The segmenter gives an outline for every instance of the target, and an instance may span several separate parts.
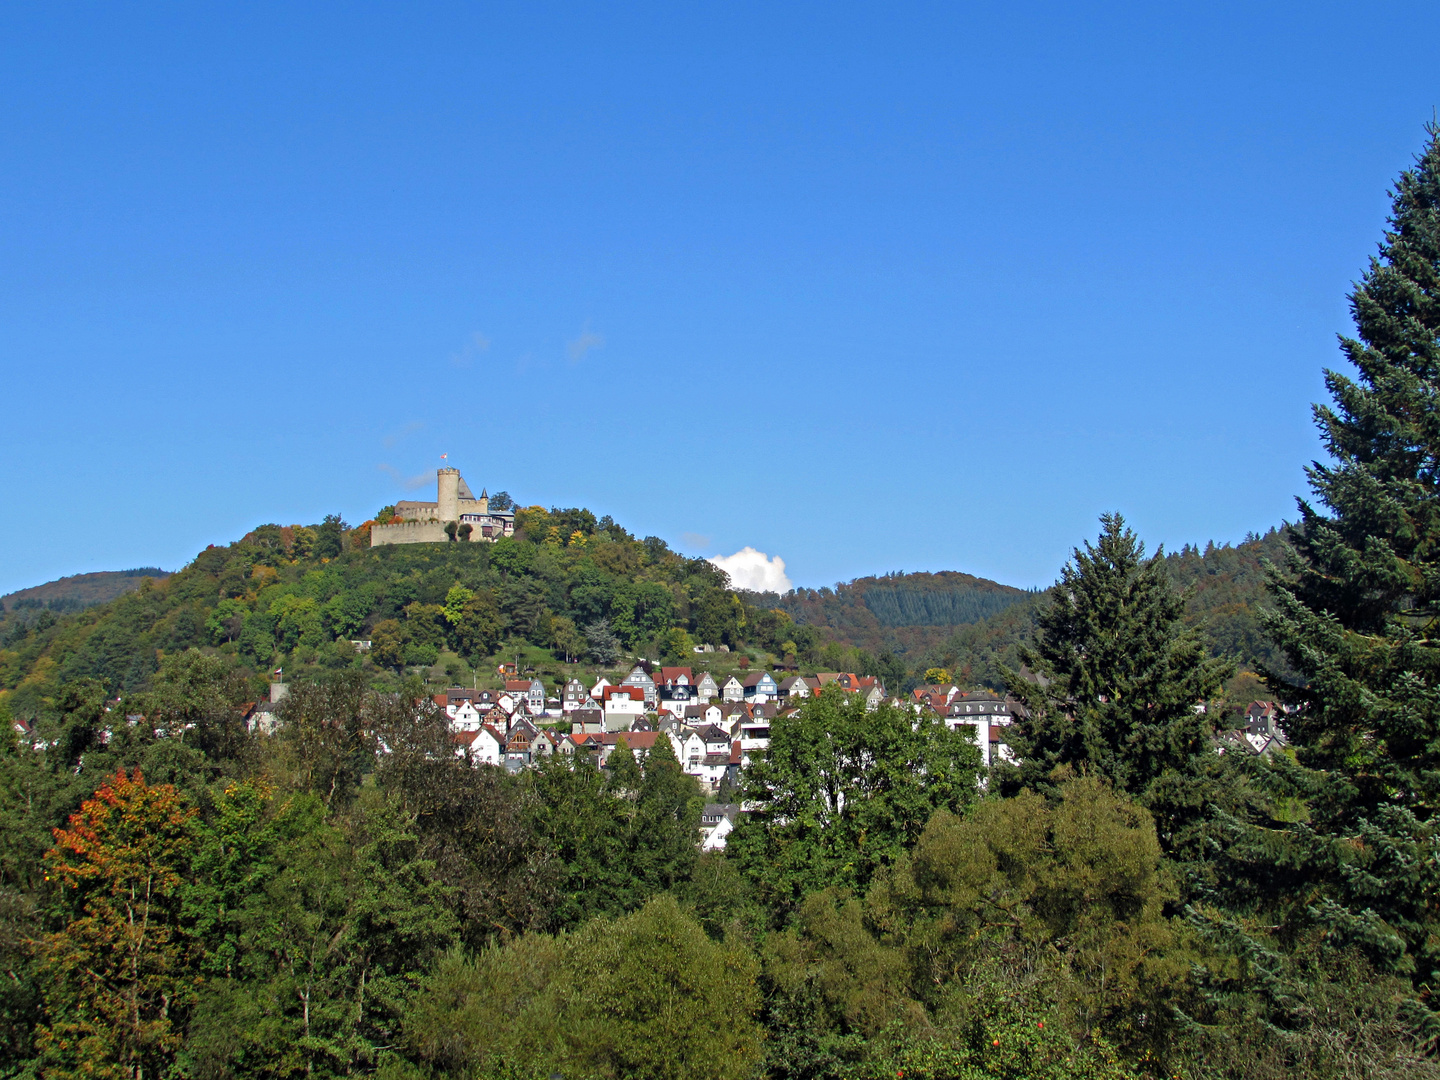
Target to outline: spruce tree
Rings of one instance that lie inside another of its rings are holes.
[[[1332,404],[1315,406],[1315,416],[1329,460],[1307,469],[1314,502],[1301,500],[1288,566],[1272,575],[1275,609],[1268,626],[1300,678],[1290,683],[1271,675],[1277,694],[1299,708],[1285,723],[1312,792],[1308,823],[1293,832],[1303,852],[1305,876],[1328,895],[1308,909],[1394,969],[1410,973],[1420,986],[1440,980],[1440,864],[1440,495],[1440,128],[1430,125],[1426,148],[1395,185],[1391,217],[1379,250],[1349,298],[1357,335],[1340,344],[1356,375],[1325,372]]]
[[[1228,661],[1210,658],[1198,632],[1184,626],[1185,597],[1167,578],[1161,550],[1147,560],[1144,546],[1119,514],[1105,514],[1098,542],[1076,550],[1039,617],[1034,645],[1020,651],[1029,673],[1004,672],[1008,688],[1028,712],[1013,738],[1021,763],[1017,773],[1002,777],[1002,786],[1050,789],[1056,768],[1067,766],[1101,775],[1118,788],[1140,798],[1156,817],[1162,839],[1173,853],[1185,824],[1204,813],[1208,799],[1204,782],[1213,768],[1207,716],[1198,708],[1215,696],[1232,669]]]

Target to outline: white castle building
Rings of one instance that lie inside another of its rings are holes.
[[[456,468],[440,468],[437,473],[437,500],[433,502],[403,501],[396,504],[395,514],[403,520],[397,523],[371,526],[371,546],[407,543],[428,543],[456,541],[480,541],[491,542],[514,534],[514,512],[509,510],[490,510],[487,492],[477,499]]]

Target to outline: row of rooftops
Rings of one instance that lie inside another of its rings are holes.
[[[743,679],[731,674],[721,681],[703,670],[698,678],[690,667],[661,667],[652,674],[638,664],[618,685],[602,677],[589,687],[577,679],[571,679],[562,692],[567,699],[580,690],[600,701],[611,686],[639,688],[647,701],[657,697],[659,690],[693,686],[705,696],[721,696],[727,688],[753,692],[744,696],[756,696],[755,691],[782,697],[805,696],[833,683],[846,692],[877,691],[883,696],[885,687],[878,677],[841,672],[821,673],[810,676],[791,676],[778,681],[768,671],[760,670],[746,674]],[[435,701],[443,706],[468,701],[472,704],[498,702],[500,694],[508,694],[516,701],[521,697],[541,705],[547,701],[561,700],[547,695],[545,685],[539,678],[505,680],[502,690],[455,687],[435,695]]]

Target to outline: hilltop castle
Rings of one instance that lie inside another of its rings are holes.
[[[371,547],[390,544],[448,542],[452,540],[491,542],[514,534],[514,512],[509,510],[490,510],[487,491],[476,499],[457,469],[446,467],[437,471],[437,502],[402,501],[395,505],[395,515],[404,520],[396,523],[371,526]]]

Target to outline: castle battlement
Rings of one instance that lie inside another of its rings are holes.
[[[488,495],[484,491],[477,500],[455,467],[447,467],[437,470],[437,500],[433,502],[401,502],[396,504],[396,513],[405,520],[389,524],[371,526],[371,547],[399,543],[443,543],[452,541],[445,529],[448,522],[456,526],[455,541],[491,542],[514,534],[514,513],[509,511],[490,511]],[[461,528],[469,529],[468,537],[460,537]]]

